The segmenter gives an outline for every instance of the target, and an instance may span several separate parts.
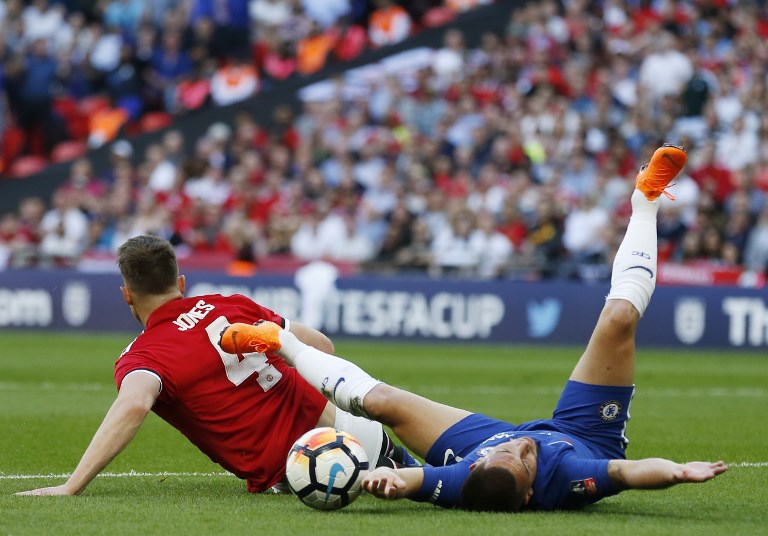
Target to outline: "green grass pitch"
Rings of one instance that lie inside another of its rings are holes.
[[[116,394],[111,375],[113,362],[132,337],[123,335],[0,332],[0,535],[43,534],[291,534],[295,535],[344,534],[487,534],[495,532],[522,534],[764,534],[768,523],[768,355],[755,353],[704,353],[639,349],[636,393],[628,433],[630,458],[661,456],[679,461],[724,459],[732,469],[712,482],[657,491],[627,491],[580,512],[509,515],[449,511],[407,501],[384,502],[365,495],[345,510],[327,513],[310,510],[292,496],[248,495],[244,483],[224,473],[166,424],[152,414],[132,444],[106,469],[111,476],[98,477],[81,497],[15,497],[14,492],[64,482],[62,475],[73,469]],[[515,422],[550,416],[563,384],[580,353],[581,348],[543,348],[338,341],[336,350],[383,380],[441,401]]]

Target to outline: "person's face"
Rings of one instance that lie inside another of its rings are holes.
[[[518,488],[527,490],[523,505],[528,503],[533,493],[533,486],[537,471],[537,465],[538,445],[531,437],[520,437],[498,445],[491,450],[484,459],[475,463],[484,463],[486,467],[501,467],[511,472],[515,478]]]

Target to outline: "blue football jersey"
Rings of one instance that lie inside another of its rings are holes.
[[[538,446],[537,471],[528,508],[545,510],[578,508],[620,491],[614,488],[607,472],[608,462],[613,459],[624,459],[628,440],[625,436],[630,404],[634,393],[634,386],[599,386],[568,380],[551,418],[515,424],[491,418],[481,414],[470,415],[445,431],[430,449],[425,460],[432,467],[425,467],[423,484],[414,499],[449,507],[461,507],[461,488],[470,471],[470,465],[501,443],[520,437],[531,437]]]
[[[527,508],[546,510],[578,508],[619,492],[614,487],[607,473],[608,459],[599,459],[587,445],[570,435],[551,430],[519,430],[509,429],[496,433],[478,445],[476,449],[462,458],[455,458],[446,460],[450,465],[440,467],[424,466],[424,481],[414,500],[431,502],[442,507],[461,507],[461,489],[473,463],[488,453],[494,447],[517,437],[531,437],[538,445],[537,470],[532,496]],[[535,421],[540,427],[549,428],[550,421]],[[535,423],[526,423],[523,427],[535,427]],[[498,420],[499,424],[511,425]]]

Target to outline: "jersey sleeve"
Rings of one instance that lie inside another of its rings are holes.
[[[457,507],[461,505],[461,490],[466,479],[470,472],[468,463],[458,463],[448,466],[427,466],[423,467],[424,475],[422,485],[412,500],[422,502],[429,502],[445,508]]]
[[[556,480],[561,487],[560,492],[554,494],[560,497],[560,504],[552,505],[556,508],[578,508],[619,492],[614,486],[608,473],[609,459],[586,459],[573,456],[563,457],[557,471]]]
[[[142,358],[141,353],[128,352],[121,356],[115,364],[115,372],[114,376],[117,389],[120,390],[122,383],[126,376],[137,371],[145,371],[156,377],[160,382],[160,386],[161,396],[164,396],[167,392],[166,386],[170,384],[167,374],[151,360]]]

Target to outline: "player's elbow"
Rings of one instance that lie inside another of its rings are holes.
[[[153,407],[154,400],[146,397],[128,400],[123,402],[122,409],[125,414],[137,419],[143,420]]]
[[[155,402],[156,397],[148,393],[129,393],[127,394],[121,393],[118,397],[115,404],[117,408],[124,416],[133,420],[143,420],[151,410]]]

